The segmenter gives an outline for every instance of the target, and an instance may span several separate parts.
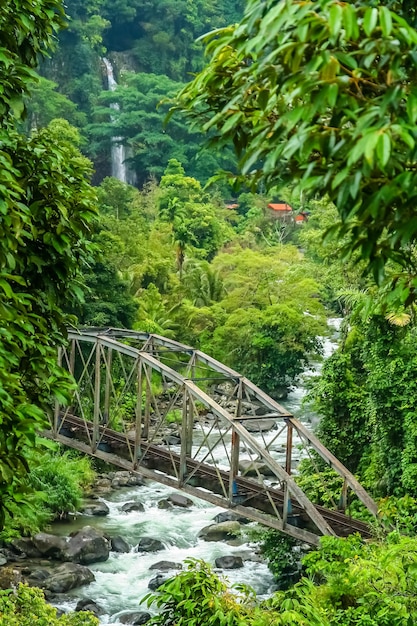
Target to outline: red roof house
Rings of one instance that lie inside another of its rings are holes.
[[[288,203],[282,202],[272,202],[268,204],[268,208],[272,217],[278,219],[285,221],[292,221],[293,217],[293,212],[292,208]]]

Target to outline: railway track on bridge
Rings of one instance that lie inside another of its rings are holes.
[[[186,458],[186,475],[182,483],[178,479],[182,462],[181,454],[163,446],[144,441],[141,455],[130,469],[142,473],[157,481],[169,483],[169,478],[178,480],[178,487],[195,494],[197,489],[201,498],[217,503],[216,498],[229,491],[230,483],[230,476],[229,472],[191,458]],[[236,497],[236,507],[240,511],[244,510],[248,513],[259,511],[263,514],[274,514],[274,507],[283,516],[285,504],[285,495],[284,490],[259,484],[255,479],[238,475],[235,479]],[[125,468],[135,444],[135,438],[102,425],[99,428],[99,442],[95,456]],[[60,435],[55,435],[50,431],[42,433],[47,437],[81,450],[94,435],[94,424],[71,414],[64,414],[60,426]],[[340,512],[316,505],[316,509],[338,536],[347,536],[353,533],[358,533],[365,538],[372,537],[369,525]],[[302,507],[295,502],[291,502],[291,521],[297,526],[309,529],[309,519]],[[256,512],[248,515],[248,518],[257,519]],[[168,480],[162,480],[161,474],[167,475]],[[215,498],[207,497],[210,491]]]

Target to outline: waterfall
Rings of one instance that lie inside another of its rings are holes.
[[[111,175],[124,183],[129,182],[127,168],[125,163],[126,155],[126,149],[122,142],[122,138],[119,136],[115,136],[112,138],[111,153]],[[117,84],[114,78],[113,69],[111,62],[107,58],[103,58],[103,62],[106,70],[108,85],[108,89],[113,92],[116,88]],[[116,103],[111,103],[111,108],[115,110],[119,110],[119,105]]]

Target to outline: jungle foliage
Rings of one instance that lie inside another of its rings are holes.
[[[338,209],[339,221],[328,229],[328,234],[344,240],[342,248],[345,258],[357,251],[378,284],[383,283],[387,261],[392,260],[398,264],[396,275],[389,277],[389,283],[402,303],[409,304],[416,298],[416,265],[413,250],[417,235],[415,212],[416,176],[416,129],[417,109],[416,74],[417,32],[410,22],[415,19],[415,11],[408,2],[394,4],[400,13],[392,12],[385,2],[362,0],[341,4],[335,0],[301,2],[248,0],[241,23],[205,37],[208,65],[179,95],[177,108],[187,111],[197,127],[211,132],[211,141],[217,145],[234,143],[243,176],[270,187],[278,184],[297,184],[299,189],[312,195],[328,196]]]
[[[63,308],[81,295],[78,279],[81,266],[91,250],[87,240],[95,214],[94,193],[88,181],[91,172],[89,164],[64,132],[55,126],[35,132],[28,138],[17,131],[24,109],[24,96],[36,77],[34,70],[40,55],[45,55],[51,45],[54,34],[63,22],[63,10],[60,2],[52,0],[38,0],[18,3],[13,0],[0,7],[0,78],[3,86],[0,96],[0,169],[1,173],[0,198],[0,316],[2,320],[0,351],[1,426],[0,433],[0,528],[3,524],[9,504],[15,500],[22,478],[28,469],[27,450],[35,445],[35,433],[44,426],[53,397],[65,402],[73,388],[69,376],[57,366],[56,349],[65,339],[67,318]]]
[[[20,584],[17,590],[12,590],[0,591],[0,626],[31,626],[34,624],[41,626],[98,626],[99,622],[97,618],[91,613],[83,611],[66,614],[59,616],[57,614],[57,609],[46,602],[42,590],[35,588],[30,588],[24,585]]]
[[[394,532],[385,543],[364,543],[359,536],[352,536],[346,539],[323,537],[319,549],[308,554],[303,560],[305,576],[289,590],[276,592],[267,600],[259,602],[251,589],[242,585],[232,589],[204,563],[190,560],[186,571],[182,572],[162,585],[156,595],[151,593],[147,599],[148,604],[153,603],[160,609],[160,613],[150,621],[153,626],[160,624],[176,626],[196,624],[221,626],[412,626],[417,618],[417,607],[415,596],[417,581],[417,545],[415,539],[401,538]]]

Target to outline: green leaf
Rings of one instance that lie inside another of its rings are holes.
[[[371,35],[377,24],[378,20],[378,9],[374,7],[368,7],[365,12],[363,23],[363,27],[365,32],[367,36]]]
[[[379,137],[376,146],[376,151],[379,164],[381,168],[385,168],[390,158],[391,154],[391,140],[390,136],[387,131],[379,135]]]
[[[334,4],[330,6],[329,15],[329,29],[331,37],[335,38],[338,36],[342,26],[343,10],[341,4]]]
[[[380,6],[379,9],[380,24],[382,32],[384,36],[389,36],[392,31],[392,19],[390,10],[384,6]]]

